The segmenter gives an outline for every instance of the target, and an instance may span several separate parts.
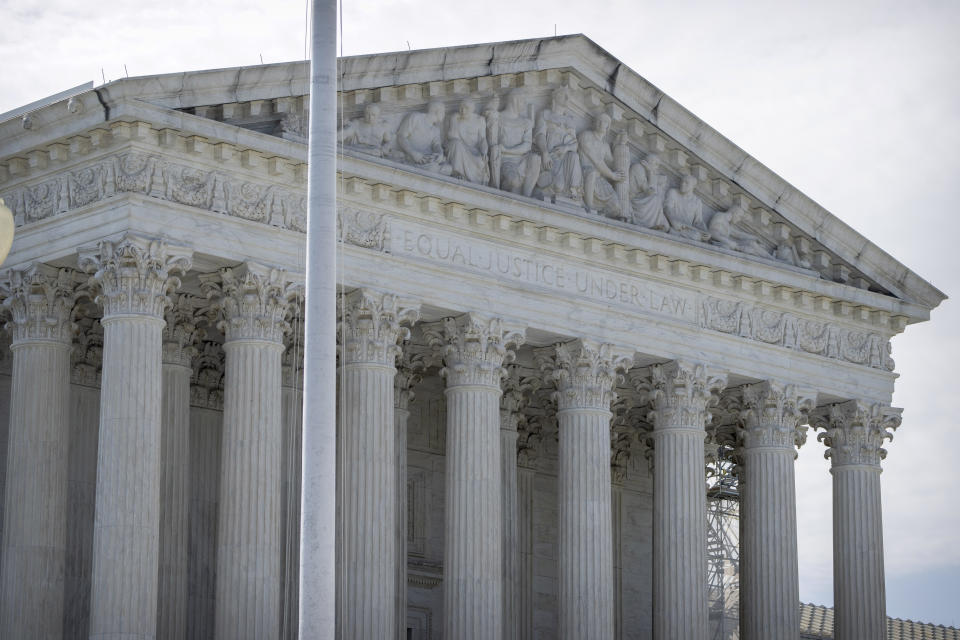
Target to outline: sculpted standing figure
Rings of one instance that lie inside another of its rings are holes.
[[[339,141],[347,146],[378,157],[382,157],[386,155],[393,137],[388,125],[380,117],[380,107],[375,104],[368,104],[365,108],[363,117],[351,121],[341,129],[338,135]]]
[[[579,136],[579,152],[582,169],[584,173],[584,201],[588,209],[595,209],[610,217],[620,217],[619,200],[613,183],[623,182],[626,178],[623,172],[613,169],[614,159],[610,146],[605,140],[611,121],[610,115],[601,114],[594,119],[594,129],[583,131]]]
[[[487,184],[489,179],[487,128],[485,119],[475,113],[474,101],[466,98],[461,104],[457,114],[450,119],[446,138],[448,162],[451,168],[452,175],[480,184]]]
[[[771,254],[767,251],[756,237],[739,229],[735,225],[746,213],[741,204],[736,204],[725,211],[720,211],[714,214],[710,221],[708,228],[711,238],[711,243],[731,249],[758,256],[770,258]]]
[[[445,114],[445,106],[439,102],[430,102],[426,113],[413,112],[406,115],[400,125],[397,132],[397,143],[402,151],[406,161],[429,170],[449,174],[449,166],[444,164],[444,156],[442,144],[442,125]]]
[[[553,91],[551,108],[541,112],[534,134],[534,140],[542,162],[541,173],[537,183],[544,195],[568,197],[578,201],[582,199],[582,189],[583,179],[579,156],[577,152],[578,146],[574,121],[567,111],[569,91],[566,87],[560,87]]]
[[[702,202],[694,192],[697,180],[692,174],[684,174],[681,179],[680,189],[669,189],[664,204],[664,212],[670,224],[671,232],[697,241],[706,242],[711,237],[703,221]]]
[[[541,157],[533,151],[533,119],[524,114],[525,103],[522,93],[514,89],[508,96],[505,109],[497,114],[496,142],[491,138],[491,158],[497,157],[496,169],[491,161],[493,171],[492,184],[509,191],[527,196],[531,195],[540,175]]]
[[[640,226],[665,232],[669,231],[670,225],[664,214],[663,209],[668,185],[667,177],[660,172],[661,161],[657,154],[651,153],[644,160],[630,168],[629,185],[629,191],[632,208],[632,222]]]

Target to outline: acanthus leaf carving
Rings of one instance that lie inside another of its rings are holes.
[[[817,436],[828,448],[824,455],[831,460],[833,468],[849,465],[864,465],[878,467],[887,454],[887,450],[882,447],[884,440],[893,440],[893,431],[900,427],[902,410],[879,403],[868,403],[854,400],[819,408],[811,414],[811,425],[816,429],[824,430]]]
[[[684,429],[705,430],[712,420],[711,408],[718,403],[720,391],[726,386],[727,374],[709,368],[702,364],[679,361],[670,362],[651,366],[651,384],[650,397],[652,409],[648,419],[654,426],[655,431],[669,429]]]
[[[447,386],[482,385],[499,389],[501,379],[507,373],[503,366],[513,361],[515,354],[512,350],[524,342],[524,330],[509,325],[501,319],[474,312],[469,312],[456,317],[449,317],[439,322],[424,325],[424,334],[431,346],[442,354],[444,366],[440,374],[447,379]]]
[[[415,323],[419,318],[419,306],[410,304],[391,294],[365,289],[357,289],[346,294],[338,301],[341,319],[338,325],[340,361],[345,365],[364,363],[393,367],[402,350],[399,344],[403,341],[409,339],[410,333],[406,325]]]
[[[746,449],[769,447],[793,449],[802,445],[806,439],[806,428],[803,424],[809,413],[815,407],[816,391],[774,381],[767,381],[756,384],[745,385],[742,390],[742,408],[739,417],[740,426],[739,435]]]
[[[77,295],[76,278],[70,269],[58,269],[38,262],[24,270],[9,270],[0,284],[0,293],[4,298],[3,305],[11,319],[5,326],[11,334],[13,346],[26,341],[55,341],[69,346],[76,328],[73,318],[73,310]]]
[[[291,302],[302,293],[300,285],[292,281],[284,270],[250,262],[235,268],[225,268],[214,274],[204,274],[200,276],[201,288],[220,315],[218,327],[224,334],[227,342],[235,340],[261,340],[282,345],[284,336],[291,328],[286,319]]]
[[[609,411],[612,403],[617,397],[615,387],[632,363],[632,352],[608,343],[601,343],[587,339],[578,339],[570,342],[557,344],[554,348],[543,348],[536,352],[541,368],[549,373],[557,388],[553,396],[559,412],[570,409],[592,409]]]

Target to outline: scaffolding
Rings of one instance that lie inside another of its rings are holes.
[[[729,444],[717,444],[715,457],[709,466],[707,500],[707,569],[709,612],[709,640],[739,640],[739,494],[737,477],[734,472],[734,447]]]

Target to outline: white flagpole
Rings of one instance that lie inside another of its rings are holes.
[[[335,630],[336,396],[336,159],[337,10],[336,0],[312,0],[311,63],[307,240],[306,275],[301,523],[299,633],[300,640],[334,640]]]

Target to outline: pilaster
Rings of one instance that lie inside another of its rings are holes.
[[[886,609],[880,480],[881,462],[886,456],[882,441],[892,438],[892,432],[900,425],[902,409],[852,400],[820,409],[814,413],[811,422],[815,428],[825,430],[817,436],[828,447],[825,456],[831,460],[831,473],[833,477],[833,541],[835,636],[836,640],[883,640],[886,632]]]
[[[558,410],[559,434],[559,587],[560,638],[567,640],[583,638],[612,639],[614,631],[614,612],[610,452],[611,404],[616,396],[614,389],[620,376],[630,365],[633,353],[621,352],[612,345],[582,339],[557,345],[553,356],[544,360],[544,366],[551,370],[556,386],[555,398]]]
[[[285,319],[290,301],[298,292],[284,271],[248,262],[240,267],[202,276],[200,283],[220,315],[219,327],[225,335],[224,400],[218,528],[215,633],[217,639],[230,640],[276,638],[280,631],[280,477],[281,455],[281,358],[284,334],[290,329]]]
[[[739,434],[742,445],[741,521],[740,628],[744,640],[799,638],[799,580],[797,546],[797,525],[794,462],[797,448],[806,440],[806,427],[801,424],[815,404],[816,392],[773,381],[744,386]]]
[[[704,452],[705,428],[711,418],[710,407],[716,403],[718,393],[726,385],[726,375],[699,364],[674,361],[651,367],[651,389],[654,453],[653,626],[655,638],[685,638],[703,640],[707,635],[706,560],[706,499],[704,481]]]
[[[92,275],[91,284],[100,291],[95,300],[102,306],[104,334],[90,622],[90,638],[99,640],[123,635],[130,638],[151,638],[156,636],[159,547],[163,312],[170,303],[168,294],[180,284],[175,272],[185,273],[191,266],[191,250],[170,246],[160,240],[128,234],[118,240],[102,241],[97,248],[80,251],[78,265]]]
[[[503,632],[502,570],[502,500],[499,402],[504,365],[514,359],[510,348],[523,342],[523,334],[505,325],[503,320],[472,312],[427,327],[425,332],[433,345],[441,349],[445,366],[441,372],[446,379],[447,416],[444,575],[444,637],[465,640],[482,640],[499,636]]]
[[[6,327],[12,337],[12,378],[7,458],[2,559],[0,566],[0,636],[13,638],[57,639],[61,637],[64,605],[67,504],[67,458],[69,435],[70,366],[71,342],[74,326],[71,318],[75,299],[73,274],[69,271],[37,264],[24,271],[10,271],[3,285],[4,306],[12,317]]]
[[[401,351],[398,343],[410,335],[402,324],[417,321],[418,309],[402,302],[394,295],[361,289],[346,294],[342,299],[340,324],[341,399],[338,449],[340,478],[338,485],[340,507],[337,581],[338,637],[362,640],[379,640],[392,637],[396,632],[397,603],[396,599],[397,555],[396,531],[397,463],[394,406],[395,362]]]

